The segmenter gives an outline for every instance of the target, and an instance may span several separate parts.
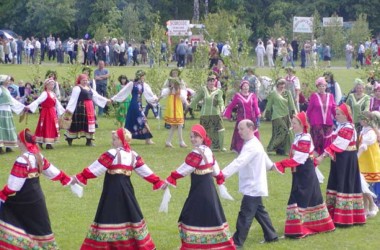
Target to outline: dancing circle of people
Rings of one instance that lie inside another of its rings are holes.
[[[262,198],[268,196],[267,171],[274,171],[282,176],[287,168],[292,175],[292,184],[286,211],[284,235],[289,238],[302,238],[314,234],[333,231],[338,227],[347,227],[365,224],[367,219],[377,214],[380,191],[380,150],[379,146],[380,106],[380,84],[376,81],[366,84],[360,79],[355,79],[354,86],[345,103],[341,103],[342,95],[339,85],[330,71],[314,81],[317,91],[312,93],[307,103],[302,101],[301,85],[294,68],[286,68],[287,75],[273,82],[265,77],[256,77],[254,68],[248,68],[230,102],[225,107],[227,78],[222,65],[209,73],[205,86],[196,91],[187,87],[179,69],[172,69],[158,98],[144,79],[146,74],[142,69],[136,72],[134,80],[130,81],[124,74],[119,77],[118,93],[109,99],[94,89],[104,86],[95,82],[107,79],[109,72],[103,68],[95,74],[95,79],[91,80],[91,68],[85,67],[77,79],[65,108],[60,104],[60,94],[56,74],[49,74],[43,85],[43,92],[32,102],[22,104],[9,93],[10,76],[0,74],[0,154],[11,152],[13,147],[18,147],[21,153],[15,160],[6,185],[0,192],[0,243],[0,247],[6,249],[58,249],[51,227],[44,195],[38,179],[42,175],[69,187],[80,198],[83,194],[83,188],[89,180],[105,175],[102,193],[94,220],[80,249],[156,249],[135,195],[130,177],[133,172],[152,184],[154,190],[164,190],[160,211],[167,211],[170,199],[169,187],[176,187],[177,180],[191,175],[191,187],[178,220],[181,249],[241,249],[247,239],[254,217],[260,225],[264,234],[264,242],[274,242],[280,239],[264,206]],[[166,99],[165,122],[170,128],[164,147],[171,151],[173,136],[177,130],[179,147],[188,148],[182,134],[187,112],[193,113],[201,101],[200,122],[190,128],[191,152],[186,155],[184,162],[165,179],[159,178],[130,146],[131,139],[144,140],[147,145],[154,145],[152,133],[144,113],[142,97],[155,109],[161,99]],[[95,107],[103,108],[112,103],[119,103],[116,115],[118,123],[125,126],[111,132],[112,148],[101,154],[99,158],[79,173],[70,177],[42,155],[41,149],[51,150],[59,138],[60,120],[70,122],[64,135],[69,147],[75,139],[86,138],[86,146],[92,146],[97,125]],[[238,173],[239,189],[243,196],[236,223],[236,233],[231,234],[219,197],[233,200],[224,184],[234,173]],[[236,158],[221,170],[213,151],[225,152],[223,119],[236,120],[230,150],[236,152]],[[40,106],[40,112],[35,133],[25,128],[17,134],[11,112],[23,114],[36,111]],[[260,140],[260,122],[263,118],[272,122],[272,135],[266,151]],[[331,160],[325,202],[320,187],[324,177],[317,168],[326,158]],[[286,155],[289,151],[289,157],[273,163],[268,154]],[[364,92],[369,85],[373,96]]]

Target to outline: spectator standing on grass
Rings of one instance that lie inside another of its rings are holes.
[[[96,82],[96,90],[98,94],[104,97],[107,97],[107,87],[108,79],[110,76],[108,69],[105,68],[105,64],[102,60],[98,62],[98,67],[94,72],[94,78]],[[104,110],[102,107],[98,107],[98,116],[102,116],[104,112]]]
[[[262,41],[260,40],[259,40],[257,45],[255,49],[256,54],[257,58],[257,67],[264,67],[265,65],[264,60],[264,56],[266,52],[265,48]]]
[[[178,57],[177,67],[184,67],[185,65],[185,59],[187,48],[187,47],[184,40],[182,38],[179,43],[176,50],[176,55],[177,53]]]
[[[274,51],[274,48],[273,43],[270,39],[267,41],[266,54],[268,61],[268,66],[270,67],[274,67],[274,63],[273,59],[274,53],[273,55]]]
[[[352,60],[354,51],[354,47],[352,41],[350,41],[346,44],[345,48],[346,62],[346,68],[349,69],[352,67]]]
[[[22,56],[24,49],[24,41],[22,40],[22,36],[19,36],[17,42],[17,64],[22,64]]]

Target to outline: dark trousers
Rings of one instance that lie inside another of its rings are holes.
[[[278,238],[277,234],[274,229],[268,214],[265,209],[262,202],[262,197],[256,197],[248,196],[244,195],[242,201],[240,211],[237,220],[236,227],[236,231],[233,236],[234,244],[242,247],[247,237],[252,223],[254,218],[258,221],[264,233],[264,237],[265,241],[272,241]]]

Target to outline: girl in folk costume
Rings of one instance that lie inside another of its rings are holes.
[[[373,185],[379,185],[380,181],[380,148],[378,142],[378,133],[379,135],[378,127],[380,124],[380,114],[377,110],[373,112],[365,111],[359,116],[360,122],[363,127],[359,137],[359,148],[358,152],[359,164],[360,171],[364,177],[365,181]],[[374,203],[372,198],[371,193],[365,192],[363,187],[364,203],[365,207],[367,216],[373,216],[377,214],[378,210],[377,206]],[[375,188],[373,188],[377,197],[380,197],[380,192]]]
[[[10,82],[10,76],[6,75],[0,75],[0,118],[1,116],[0,123],[0,154],[4,153],[3,147],[6,147],[5,152],[12,152],[11,147],[17,147],[17,136],[12,114],[12,111],[19,115],[23,111],[25,106],[12,97],[8,89],[8,86]]]
[[[142,97],[144,96],[147,101],[152,104],[157,103],[158,98],[152,91],[150,86],[145,82],[145,77],[146,73],[142,70],[138,70],[136,73],[136,77],[135,80],[130,82],[119,91],[116,95],[111,98],[112,101],[123,102],[129,95],[133,95],[127,112],[125,123],[125,128],[132,133],[132,138],[135,139],[145,140],[146,144],[150,145],[154,143],[151,138],[153,137],[152,135],[142,108]]]
[[[58,140],[59,136],[59,130],[58,119],[57,115],[59,116],[63,114],[65,110],[64,109],[53,91],[55,83],[53,79],[50,78],[45,80],[44,85],[44,90],[41,94],[36,100],[26,107],[26,108],[34,113],[39,105],[41,105],[41,110],[35,133],[37,143],[38,143],[42,149],[42,144],[46,144],[46,149],[53,149],[52,145]]]
[[[128,96],[126,99],[118,104],[116,114],[116,119],[119,127],[123,127],[128,109],[131,101],[131,96]],[[129,81],[126,75],[120,75],[118,78],[119,84],[116,85],[116,91],[119,92]]]
[[[333,143],[324,150],[326,151],[315,160],[318,166],[328,156],[332,159],[327,187],[327,192],[326,203],[330,214],[336,226],[350,226],[360,224],[365,224],[366,220],[363,201],[363,197],[357,156],[356,143],[357,136],[353,122],[349,106],[344,103],[336,108],[336,118],[338,126],[332,135]]]
[[[243,80],[240,84],[240,91],[233,96],[232,100],[226,108],[224,112],[224,116],[231,119],[232,110],[237,106],[237,118],[233,135],[230,149],[238,153],[240,153],[244,143],[244,141],[241,137],[238,132],[238,125],[241,120],[248,119],[252,121],[257,128],[258,123],[257,122],[261,116],[260,110],[258,104],[258,100],[255,94],[249,92],[249,81]],[[259,131],[256,128],[255,136],[260,139]]]
[[[49,217],[43,192],[40,185],[39,177],[41,174],[54,181],[60,181],[63,186],[69,185],[73,180],[63,172],[58,169],[40,154],[35,138],[30,132],[28,128],[19,133],[18,138],[18,145],[22,154],[16,160],[11,171],[7,184],[0,192],[0,236],[0,249],[58,249],[51,227]]]
[[[310,134],[307,132],[309,125],[304,111],[294,116],[292,120],[292,127],[295,134],[295,139],[291,148],[290,158],[275,163],[278,170],[284,174],[286,168],[292,168],[292,186],[287,208],[287,216],[285,224],[285,236],[289,237],[302,238],[312,234],[330,231],[332,231],[336,228],[329,214],[325,203],[324,203],[319,183],[312,158],[314,149],[313,141]]]
[[[370,98],[369,111],[380,111],[380,84],[377,82],[375,82],[374,85],[374,93],[372,97]]]
[[[109,150],[101,155],[98,159],[80,173],[75,176],[75,180],[82,185],[86,185],[88,179],[97,178],[105,173],[103,189],[95,218],[83,243],[81,249],[118,249],[133,250],[135,249],[148,250],[156,249],[148,230],[140,208],[134,193],[134,189],[131,182],[131,175],[134,170],[141,177],[153,184],[153,191],[163,187],[165,183],[157,176],[152,171],[144,162],[144,160],[134,151],[129,146],[132,136],[130,132],[124,128],[120,128],[112,133],[112,143],[114,148]]]
[[[187,93],[186,86],[182,79],[179,78],[180,72],[178,68],[171,70],[169,79],[167,79],[161,92],[159,100],[167,97],[167,101],[166,106],[164,117],[165,123],[170,125],[170,129],[168,138],[167,138],[165,146],[172,148],[173,146],[171,142],[175,130],[177,130],[179,139],[179,145],[184,148],[188,146],[185,144],[182,133],[184,121],[184,114],[183,105],[187,103]]]
[[[180,250],[193,249],[235,249],[235,247],[229,229],[212,177],[215,177],[219,185],[223,184],[224,178],[210,148],[211,142],[203,126],[197,124],[192,127],[190,136],[191,142],[194,148],[187,156],[184,163],[165,180],[172,186],[176,187],[176,180],[185,176],[191,174],[191,185],[189,193],[179,218],[178,225],[182,244]]]
[[[361,112],[369,110],[370,96],[364,93],[364,83],[361,79],[357,78],[354,82],[354,93],[349,94],[347,98],[346,103],[351,109],[352,110],[353,120],[357,134],[359,134],[362,128],[359,121],[359,116]]]
[[[224,137],[225,129],[223,125],[223,121],[221,117],[221,112],[225,109],[223,98],[223,91],[215,87],[216,76],[213,74],[208,76],[207,82],[207,86],[203,87],[197,92],[190,105],[194,110],[200,101],[203,101],[200,118],[200,123],[206,130],[208,135],[212,141],[211,150],[227,151],[224,147]]]
[[[325,148],[331,144],[331,136],[333,129],[336,105],[333,94],[326,93],[327,84],[324,77],[320,77],[315,81],[318,92],[312,94],[310,97],[308,108],[306,113],[311,126],[310,133],[313,140],[315,153],[319,155],[323,153]]]
[[[109,101],[106,97],[100,96],[97,92],[92,90],[88,85],[88,77],[85,73],[78,76],[76,81],[76,85],[73,89],[70,99],[66,108],[66,112],[72,113],[72,122],[70,128],[65,132],[65,136],[68,143],[71,147],[73,139],[78,139],[82,137],[86,137],[86,146],[93,146],[92,140],[94,140],[95,128],[95,114],[93,102],[100,107],[104,107]]]

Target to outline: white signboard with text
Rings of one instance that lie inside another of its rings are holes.
[[[313,33],[313,17],[294,17],[293,22],[293,32],[296,33]]]
[[[343,25],[343,17],[327,17],[325,18],[324,16],[323,21],[323,27],[331,27],[338,26],[342,27]]]
[[[169,20],[168,22],[167,20],[168,35],[171,36],[185,36],[189,34],[190,22],[190,20]]]

